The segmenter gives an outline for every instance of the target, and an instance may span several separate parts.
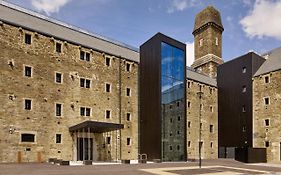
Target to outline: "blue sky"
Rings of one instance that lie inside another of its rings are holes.
[[[281,0],[208,0],[129,0],[66,0],[5,0],[7,1],[38,12],[51,17],[109,38],[111,38],[138,48],[143,43],[158,32],[165,34],[187,44],[188,56],[188,62],[192,62],[193,37],[192,33],[195,15],[208,5],[212,5],[220,11],[222,16],[222,20],[225,30],[223,34],[223,59],[227,61],[246,53],[251,50],[258,53],[262,53],[281,46]]]

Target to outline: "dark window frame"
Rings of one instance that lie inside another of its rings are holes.
[[[24,38],[25,44],[31,45],[32,41],[32,35],[31,34],[25,33]]]
[[[62,84],[62,73],[56,72],[55,75],[55,82],[61,84]]]
[[[27,133],[22,133],[21,136],[21,142],[25,142],[34,143],[35,141],[35,134]]]
[[[24,70],[25,74],[23,74],[27,77],[32,77],[32,67],[30,66],[24,66]]]
[[[58,103],[56,103],[56,116],[58,117],[62,116],[62,104]]]
[[[56,134],[56,143],[58,144],[62,143],[62,134]]]

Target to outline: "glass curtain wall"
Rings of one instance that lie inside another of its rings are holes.
[[[162,125],[162,161],[180,161],[186,159],[185,140],[185,100],[185,79],[185,55],[184,51],[180,49],[166,43],[162,42],[161,45],[161,91]]]

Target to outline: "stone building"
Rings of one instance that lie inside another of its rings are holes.
[[[223,63],[222,54],[222,33],[224,30],[221,20],[220,12],[212,6],[209,6],[196,15],[194,29],[192,34],[194,35],[195,60],[191,67],[197,71],[202,72],[214,78],[217,76],[217,66]]]
[[[267,162],[280,162],[281,160],[281,121],[281,82],[281,48],[278,48],[265,54],[264,57],[267,59],[260,67],[253,77],[253,146],[259,148],[266,148],[267,152]]]
[[[0,6],[0,106],[0,162],[42,162],[50,158],[56,158],[66,160],[94,160],[108,161],[124,159],[137,159],[138,153],[138,71],[139,54],[137,50],[126,45],[91,33],[8,3],[1,1]]]

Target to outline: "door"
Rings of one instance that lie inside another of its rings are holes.
[[[93,139],[91,138],[77,138],[77,160],[81,161],[86,160],[93,160]]]

